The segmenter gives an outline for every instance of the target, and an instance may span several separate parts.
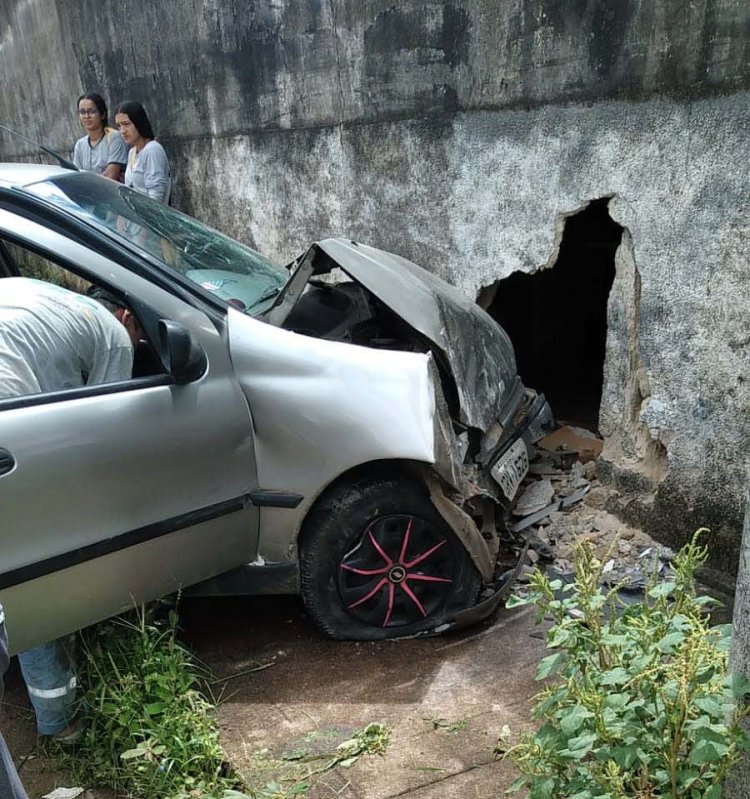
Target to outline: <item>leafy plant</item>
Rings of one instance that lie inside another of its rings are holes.
[[[78,679],[81,686],[81,713],[85,721],[85,730],[79,746],[67,759],[66,765],[84,784],[105,786],[150,799],[171,799],[188,796],[219,797],[236,782],[223,775],[224,762],[212,705],[198,689],[202,674],[193,656],[177,639],[177,615],[172,609],[166,619],[158,619],[154,610],[141,610],[82,631],[80,635],[82,657],[78,669]]]
[[[698,545],[700,530],[675,558],[673,578],[658,583],[654,573],[642,602],[623,607],[618,601],[618,586],[603,594],[600,588],[603,568],[590,543],[582,539],[575,547],[575,581],[568,585],[535,571],[528,598],[512,598],[507,605],[535,604],[538,623],[550,616],[553,624],[547,635],[547,647],[556,651],[539,662],[537,680],[551,680],[535,699],[534,717],[542,722],[540,728],[510,747],[509,735],[502,736],[496,751],[513,760],[523,775],[509,788],[512,792],[528,786],[530,799],[719,799],[722,781],[748,740],[738,725],[742,712],[736,702],[750,687],[743,678],[727,676],[730,625],[711,627],[707,609],[715,600],[695,595],[694,570],[706,560],[707,548]]]

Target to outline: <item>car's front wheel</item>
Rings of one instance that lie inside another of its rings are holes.
[[[450,620],[457,611],[472,606],[478,596],[481,580],[464,548],[431,503],[424,485],[412,480],[387,478],[343,485],[331,491],[314,509],[306,521],[300,545],[301,582],[303,599],[312,618],[334,638],[362,640],[406,636],[433,629]]]

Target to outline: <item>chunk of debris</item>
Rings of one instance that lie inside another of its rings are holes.
[[[517,516],[526,516],[535,513],[548,505],[554,496],[555,491],[549,479],[543,479],[529,484],[519,498],[512,513]]]
[[[560,500],[556,500],[547,506],[532,514],[522,519],[518,522],[510,526],[511,532],[519,532],[537,523],[555,511],[560,507]]]
[[[669,563],[674,556],[672,551],[658,544],[642,531],[631,527],[605,509],[618,496],[615,489],[601,485],[596,478],[594,458],[601,450],[602,442],[594,434],[579,428],[562,428],[541,441],[543,447],[561,447],[556,451],[537,449],[519,494],[519,499],[513,511],[514,519],[509,528],[512,533],[521,534],[528,544],[528,561],[519,578],[520,590],[524,591],[531,572],[528,562],[541,568],[544,561],[549,563],[548,573],[571,575],[574,570],[574,548],[577,538],[584,537],[592,543],[596,557],[604,563],[602,581],[604,586],[615,587],[631,602],[643,594],[647,581],[654,574],[665,578],[669,573]],[[590,455],[592,461],[583,462]]]
[[[590,484],[587,483],[572,494],[564,497],[561,502],[561,508],[565,509],[582,500],[590,490]]]
[[[541,457],[535,462],[530,465],[529,469],[529,473],[533,475],[544,476],[560,476],[564,474],[563,470],[557,466],[551,457],[544,452]]]
[[[539,441],[536,446],[550,453],[575,453],[582,464],[595,460],[601,453],[603,441],[592,432],[579,427],[563,426]]]
[[[576,461],[572,466],[568,480],[569,488],[571,492],[584,486],[588,487],[590,483],[589,479],[585,477],[585,465],[580,461]]]

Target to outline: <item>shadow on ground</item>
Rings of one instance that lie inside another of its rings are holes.
[[[517,730],[529,726],[528,698],[537,691],[532,677],[545,645],[533,632],[531,611],[502,611],[489,622],[457,635],[395,642],[337,642],[326,638],[308,619],[298,598],[257,597],[184,600],[181,614],[184,637],[215,676],[213,690],[220,700],[219,715],[223,743],[231,763],[255,791],[275,777],[290,784],[327,761],[314,758],[373,721],[385,723],[392,731],[386,755],[361,757],[350,767],[324,770],[310,780],[310,798],[382,799],[409,795],[417,799],[500,795],[514,777],[510,765],[493,760],[492,750],[503,724]],[[9,673],[3,729],[32,799],[58,785],[71,785],[39,752],[20,676],[15,668]],[[287,760],[291,752],[310,755],[309,763]]]

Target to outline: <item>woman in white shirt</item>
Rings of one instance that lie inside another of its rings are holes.
[[[127,147],[119,132],[107,126],[107,107],[103,98],[98,93],[88,93],[79,97],[77,104],[79,118],[86,134],[76,142],[73,153],[73,161],[79,169],[96,173],[120,181],[127,159]]]
[[[125,174],[125,185],[164,203],[168,202],[171,188],[170,165],[163,147],[157,141],[144,107],[137,101],[125,101],[116,106],[115,121],[125,143],[130,147]]]

